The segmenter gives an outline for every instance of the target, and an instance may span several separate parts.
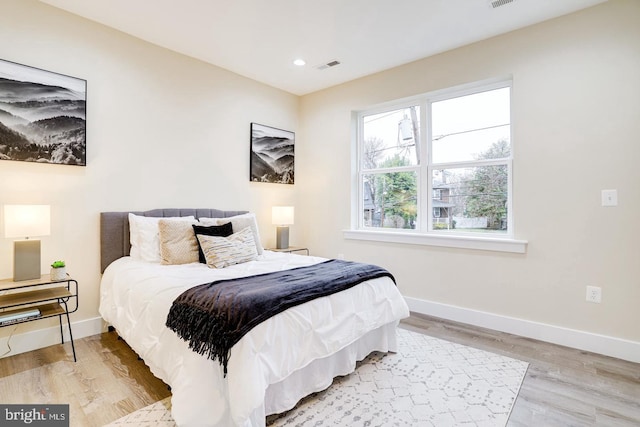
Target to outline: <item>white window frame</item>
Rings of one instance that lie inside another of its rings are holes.
[[[352,178],[351,229],[343,232],[345,238],[350,239],[439,246],[521,253],[525,253],[527,244],[525,240],[514,239],[515,228],[513,210],[513,165],[514,147],[513,134],[510,139],[511,153],[509,159],[496,159],[433,164],[431,156],[431,103],[439,101],[507,87],[513,92],[512,77],[507,77],[468,84],[403,99],[354,112],[352,116],[355,126],[352,162]],[[506,164],[508,171],[508,231],[504,234],[467,233],[458,230],[454,231],[433,230],[433,197],[425,197],[433,194],[432,181],[433,171],[442,169],[486,166]],[[415,105],[420,106],[420,157],[418,165],[392,169],[366,170],[361,169],[363,117],[409,107]],[[363,224],[363,176],[367,174],[400,171],[417,171],[417,195],[418,211],[416,230],[367,227]],[[513,128],[513,101],[511,104],[511,132]]]

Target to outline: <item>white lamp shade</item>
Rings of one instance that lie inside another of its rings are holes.
[[[273,206],[272,209],[272,224],[277,225],[290,225],[294,224],[294,207],[290,206]]]
[[[45,236],[50,234],[50,205],[4,205],[4,238],[22,238],[40,236]]]

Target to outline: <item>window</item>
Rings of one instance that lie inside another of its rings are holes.
[[[511,203],[512,199],[511,81],[500,81],[489,84],[472,85],[420,96],[360,112],[357,116],[358,133],[357,193],[357,230],[391,230],[433,235],[512,237]]]

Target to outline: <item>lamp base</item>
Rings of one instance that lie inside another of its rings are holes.
[[[38,279],[41,277],[41,249],[40,240],[23,240],[23,241],[14,241],[14,271],[13,280],[14,282],[27,280]]]
[[[278,249],[287,249],[289,246],[289,227],[287,226],[277,226],[277,230],[276,247]]]

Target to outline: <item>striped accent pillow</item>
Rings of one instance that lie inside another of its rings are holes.
[[[243,263],[257,259],[257,252],[253,232],[251,227],[246,227],[228,237],[210,236],[198,234],[197,237],[209,268],[223,268],[231,265]]]

